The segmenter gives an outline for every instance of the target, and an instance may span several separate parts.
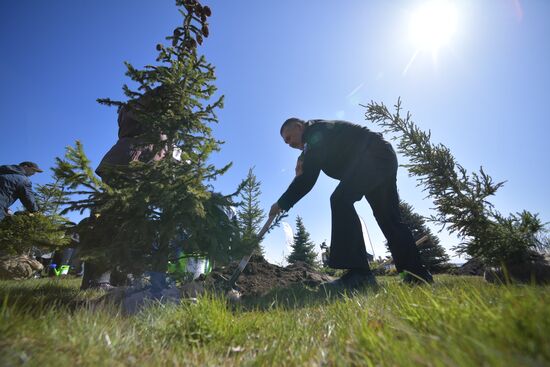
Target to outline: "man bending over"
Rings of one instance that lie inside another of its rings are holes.
[[[332,221],[330,252],[328,265],[333,268],[349,270],[334,284],[352,289],[377,284],[368,265],[367,255],[359,218],[353,204],[365,197],[371,206],[374,216],[386,239],[398,272],[403,272],[405,282],[432,282],[432,276],[423,266],[411,231],[402,221],[399,206],[399,199],[396,184],[396,177],[398,165],[396,155],[391,145],[379,133],[375,133],[362,126],[343,121],[312,120],[306,121],[296,118],[290,118],[283,123],[280,133],[286,144],[302,151],[297,164],[297,175],[285,192],[271,208],[270,216],[291,208],[312,189],[321,171],[340,182],[330,198]]]

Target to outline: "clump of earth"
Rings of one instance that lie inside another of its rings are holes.
[[[275,289],[287,288],[296,285],[303,285],[314,287],[319,285],[324,282],[332,280],[332,278],[326,274],[320,272],[304,262],[297,262],[288,266],[284,267],[269,263],[261,256],[257,255],[252,257],[247,265],[237,280],[235,288],[239,290],[243,297],[247,297],[262,296]],[[227,266],[214,269],[208,276],[204,278],[204,287],[219,290],[228,289],[228,282],[238,265],[238,262],[233,262]]]

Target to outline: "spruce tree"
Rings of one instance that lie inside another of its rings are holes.
[[[525,211],[505,217],[495,210],[489,199],[505,182],[495,182],[481,167],[479,172],[469,172],[464,167],[457,163],[449,148],[442,144],[431,143],[431,133],[422,131],[413,121],[410,112],[402,115],[400,98],[395,106],[396,113],[391,113],[385,105],[373,102],[369,103],[365,115],[368,120],[381,126],[385,132],[394,134],[394,139],[398,141],[397,148],[409,161],[405,166],[411,176],[417,177],[417,181],[434,201],[436,214],[430,216],[430,220],[445,227],[452,233],[456,233],[463,241],[454,248],[459,253],[481,259],[485,264],[497,266],[504,264],[524,263],[529,262],[533,251],[541,246],[540,236],[545,230],[545,226],[536,214]]]
[[[315,245],[310,239],[310,236],[306,229],[300,216],[297,216],[296,221],[296,232],[293,239],[292,250],[291,254],[287,257],[287,261],[292,264],[296,263],[298,261],[302,261],[309,265],[314,266],[318,266],[317,258],[317,254],[314,249]]]
[[[128,63],[126,75],[139,87],[135,90],[122,86],[128,101],[98,100],[101,104],[131,109],[144,132],[138,137],[143,145],[150,148],[151,154],[165,156],[159,161],[133,162],[127,167],[115,167],[109,171],[109,183],[102,182],[94,173],[80,143],[68,148],[64,159],[58,158],[55,172],[72,198],[65,202],[66,210],[91,211],[91,217],[80,225],[81,237],[87,256],[107,262],[119,262],[130,271],[139,272],[151,267],[160,272],[165,268],[169,250],[175,238],[187,238],[183,243],[188,251],[197,250],[219,261],[227,261],[229,241],[233,228],[224,208],[234,205],[231,195],[213,194],[209,183],[228,170],[231,164],[219,168],[208,162],[209,154],[220,150],[221,141],[216,140],[212,133],[212,124],[217,122],[215,111],[223,106],[223,96],[216,97],[214,68],[197,50],[209,33],[207,20],[211,13],[211,9],[194,0],[177,0],[176,5],[184,20],[167,39],[169,44],[157,44],[157,65],[147,65],[141,70]],[[172,159],[174,149],[181,152],[180,160]],[[155,256],[150,256],[153,245]]]
[[[72,226],[68,219],[60,215],[61,208],[60,205],[63,201],[65,194],[58,181],[43,185],[38,185],[35,194],[35,199],[40,212],[33,213],[18,213],[15,215],[7,217],[0,223],[0,254],[28,254],[37,250],[46,250],[50,251],[63,247],[70,243],[70,238],[66,232]]]
[[[411,229],[415,241],[417,241],[426,235],[428,239],[421,243],[417,246],[419,250],[421,259],[428,270],[434,273],[442,272],[448,269],[448,265],[449,257],[442,246],[440,244],[439,238],[433,234],[431,230],[426,226],[425,219],[420,215],[416,213],[411,205],[401,200],[400,204],[400,208],[403,222]]]
[[[55,182],[42,185],[38,185],[35,193],[35,197],[36,201],[41,213],[49,216],[58,218],[61,221],[66,221],[66,219],[61,217],[60,214],[62,208],[61,205],[64,200],[66,195],[64,189],[60,183],[59,180],[55,180]]]
[[[247,248],[246,253],[255,250],[259,253],[264,254],[264,250],[257,239],[257,234],[265,217],[265,212],[260,208],[261,183],[257,178],[253,171],[253,168],[249,168],[248,174],[241,191],[240,192],[240,205],[237,214],[238,221],[241,232],[243,244]]]

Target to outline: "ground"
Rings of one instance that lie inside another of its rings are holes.
[[[397,277],[379,278],[381,286],[377,291],[366,290],[350,294],[333,294],[307,284],[300,284],[250,297],[239,304],[230,303],[220,294],[208,293],[200,297],[196,303],[184,301],[173,305],[153,305],[133,316],[125,316],[113,305],[91,308],[89,301],[103,297],[103,292],[78,291],[78,279],[11,281],[0,282],[0,365],[54,365],[58,366],[91,365],[236,365],[343,365],[422,366],[550,366],[550,286],[487,284],[481,277],[437,276],[434,286],[408,286],[400,284]]]
[[[236,287],[242,294],[244,298],[252,298],[265,295],[273,290],[282,289],[298,285],[313,287],[319,286],[322,283],[333,279],[326,274],[317,270],[303,262],[297,262],[288,266],[284,267],[279,266],[269,263],[261,256],[252,256],[236,283]],[[226,267],[215,269],[207,278],[205,282],[207,286],[210,285],[218,289],[223,289],[227,284],[227,280],[230,279],[238,264],[235,262]]]

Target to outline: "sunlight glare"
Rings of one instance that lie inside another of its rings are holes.
[[[435,51],[442,46],[448,43],[456,31],[457,21],[457,13],[454,5],[445,0],[432,0],[422,5],[411,17],[410,30],[411,37],[418,50],[430,50]]]

